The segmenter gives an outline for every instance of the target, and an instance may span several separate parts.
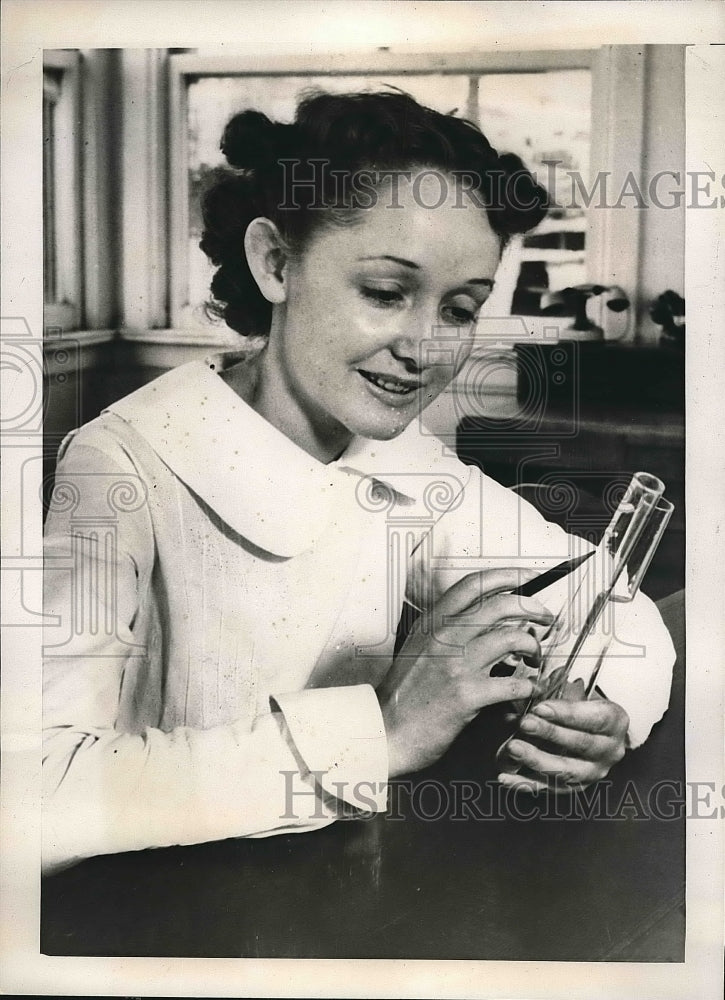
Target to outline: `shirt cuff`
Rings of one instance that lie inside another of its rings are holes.
[[[369,684],[343,687],[322,688],[270,696],[271,709],[281,712],[298,755],[323,791],[357,810],[377,812],[385,810],[387,804],[388,750],[383,719],[375,691]]]

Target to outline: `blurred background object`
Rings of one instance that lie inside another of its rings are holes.
[[[685,299],[671,289],[666,291],[657,298],[650,308],[649,313],[652,320],[662,328],[661,343],[665,346],[670,346],[684,352],[685,342]]]
[[[626,313],[631,303],[622,289],[617,286],[607,286],[589,283],[565,288],[557,292],[546,292],[541,299],[541,311],[544,316],[573,316],[573,323],[561,330],[560,336],[567,340],[590,341],[601,340],[605,338],[604,326],[593,321],[588,306],[595,300],[601,297],[599,313],[601,318],[606,310],[616,314]],[[608,339],[614,339],[610,326]],[[623,334],[626,330],[626,322],[621,327]]]

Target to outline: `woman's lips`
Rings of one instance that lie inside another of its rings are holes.
[[[412,394],[422,387],[422,383],[418,380],[405,379],[385,373],[372,372],[358,368],[358,372],[372,385],[390,395],[402,398]]]

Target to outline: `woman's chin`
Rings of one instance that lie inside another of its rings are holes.
[[[417,416],[416,412],[396,413],[394,418],[388,417],[382,417],[378,420],[370,418],[356,422],[354,429],[350,427],[355,436],[384,441],[394,439],[402,433]]]

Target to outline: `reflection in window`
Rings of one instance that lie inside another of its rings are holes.
[[[307,91],[317,89],[339,92],[398,87],[428,106],[475,121],[498,150],[516,152],[548,190],[553,203],[547,218],[514,249],[513,280],[508,299],[513,313],[539,315],[541,294],[586,280],[586,216],[583,207],[572,208],[569,171],[576,171],[588,187],[590,135],[590,95],[591,79],[590,70],[549,70],[525,73],[388,75],[378,78],[371,75],[267,76],[205,76],[190,80],[187,91],[189,223],[188,244],[189,278],[188,299],[196,321],[203,320],[203,304],[208,297],[213,269],[197,246],[201,237],[200,194],[210,171],[224,162],[218,146],[225,124],[234,114],[246,108],[256,108],[276,120],[292,121],[298,100]]]

